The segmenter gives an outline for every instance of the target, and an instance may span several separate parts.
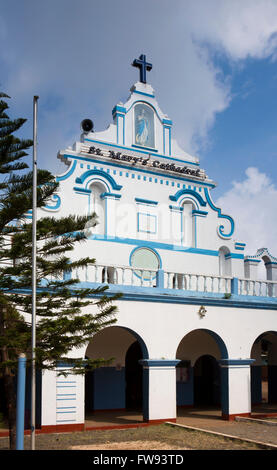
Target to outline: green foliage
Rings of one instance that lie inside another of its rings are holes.
[[[225,299],[227,299],[231,298],[231,295],[233,294],[229,293],[225,293],[224,296]]]
[[[36,360],[38,368],[54,369],[59,361],[67,361],[74,371],[80,373],[103,364],[104,360],[95,358],[85,363],[82,357],[75,359],[68,359],[73,348],[77,349],[88,343],[92,336],[101,329],[116,322],[114,314],[116,309],[112,302],[119,296],[112,297],[105,295],[106,285],[95,289],[78,289],[78,279],[66,279],[65,273],[76,268],[84,269],[96,261],[92,258],[86,257],[72,261],[69,256],[77,244],[85,243],[86,238],[83,230],[89,221],[89,217],[72,215],[61,218],[47,217],[39,218],[37,225],[37,294]],[[33,141],[19,139],[13,136],[14,132],[20,129],[26,119],[10,120],[6,113],[8,106],[3,99],[9,97],[0,92],[0,261],[0,351],[1,357],[0,372],[13,374],[17,366],[17,359],[20,353],[26,353],[29,361],[31,352],[32,272],[32,225],[26,217],[27,212],[32,209],[32,172],[27,171],[29,166],[24,160]],[[59,187],[53,175],[46,170],[38,170],[37,178],[38,182],[37,193],[38,208],[44,207]]]

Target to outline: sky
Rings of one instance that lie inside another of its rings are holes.
[[[112,107],[119,102],[127,100],[131,86],[138,81],[138,70],[130,65],[142,52],[154,66],[147,79],[154,89],[160,108],[173,122],[173,136],[184,150],[200,159],[200,165],[217,184],[212,193],[213,202],[234,218],[236,224],[235,239],[246,243],[246,253],[252,255],[261,247],[267,247],[273,256],[277,255],[277,0],[139,0],[0,0],[0,90],[9,95],[9,117],[24,117],[28,120],[19,133],[19,137],[32,138],[33,95],[38,95],[38,165],[57,174],[64,172],[64,165],[56,158],[59,150],[73,144],[80,136],[80,123],[85,118],[93,119],[95,131],[105,130],[112,121]]]

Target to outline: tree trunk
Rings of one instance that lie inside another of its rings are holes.
[[[3,371],[3,375],[5,391],[8,417],[9,429],[10,445],[10,449],[14,450],[16,447],[16,394],[14,384],[14,377],[9,367],[5,366]],[[7,310],[6,306],[0,305],[0,336],[5,337],[5,326]],[[1,359],[3,363],[7,362],[9,360],[9,356],[7,346],[3,345],[0,351],[1,355]]]
[[[10,449],[16,449],[16,396],[14,384],[14,378],[9,371],[5,371],[4,375],[4,379],[5,391],[7,403],[8,419],[9,427]]]

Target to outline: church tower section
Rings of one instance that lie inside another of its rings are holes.
[[[156,254],[160,268],[178,273],[187,272],[194,274],[201,268],[204,274],[242,276],[244,272],[243,253],[244,244],[238,244],[233,239],[235,225],[231,216],[225,214],[214,204],[210,192],[216,186],[200,166],[198,158],[190,155],[181,148],[173,137],[173,122],[161,109],[157,101],[152,86],[146,82],[146,73],[153,66],[146,62],[145,56],[141,55],[136,66],[146,63],[144,72],[140,70],[140,80],[131,87],[129,96],[126,102],[116,104],[112,110],[113,121],[106,130],[94,133],[92,121],[86,120],[82,123],[83,131],[80,140],[71,147],[59,152],[59,157],[68,167],[68,171],[56,178],[61,183],[61,193],[47,210],[65,213],[72,212],[86,214],[97,214],[97,226],[89,231],[89,242],[92,252],[96,250],[98,263],[129,266],[132,258],[131,254],[135,248],[145,248]]]

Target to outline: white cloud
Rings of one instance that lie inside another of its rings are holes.
[[[192,31],[195,35],[196,39],[207,41],[223,51],[227,54],[234,60],[240,60],[248,57],[257,58],[264,58],[273,55],[276,50],[277,42],[277,25],[276,21],[277,17],[277,0],[208,0],[189,1],[189,9],[192,20]],[[198,15],[201,8],[202,14]]]
[[[272,182],[269,176],[259,171],[259,169],[254,167],[248,167],[245,173],[246,177],[242,182],[233,181],[231,189],[224,194],[216,201],[216,205],[222,208],[222,212],[230,214],[234,218],[236,226],[234,238],[247,244],[246,249],[247,254],[254,255],[258,248],[267,247],[272,255],[276,257],[277,223],[276,213],[277,201],[277,188]]]

